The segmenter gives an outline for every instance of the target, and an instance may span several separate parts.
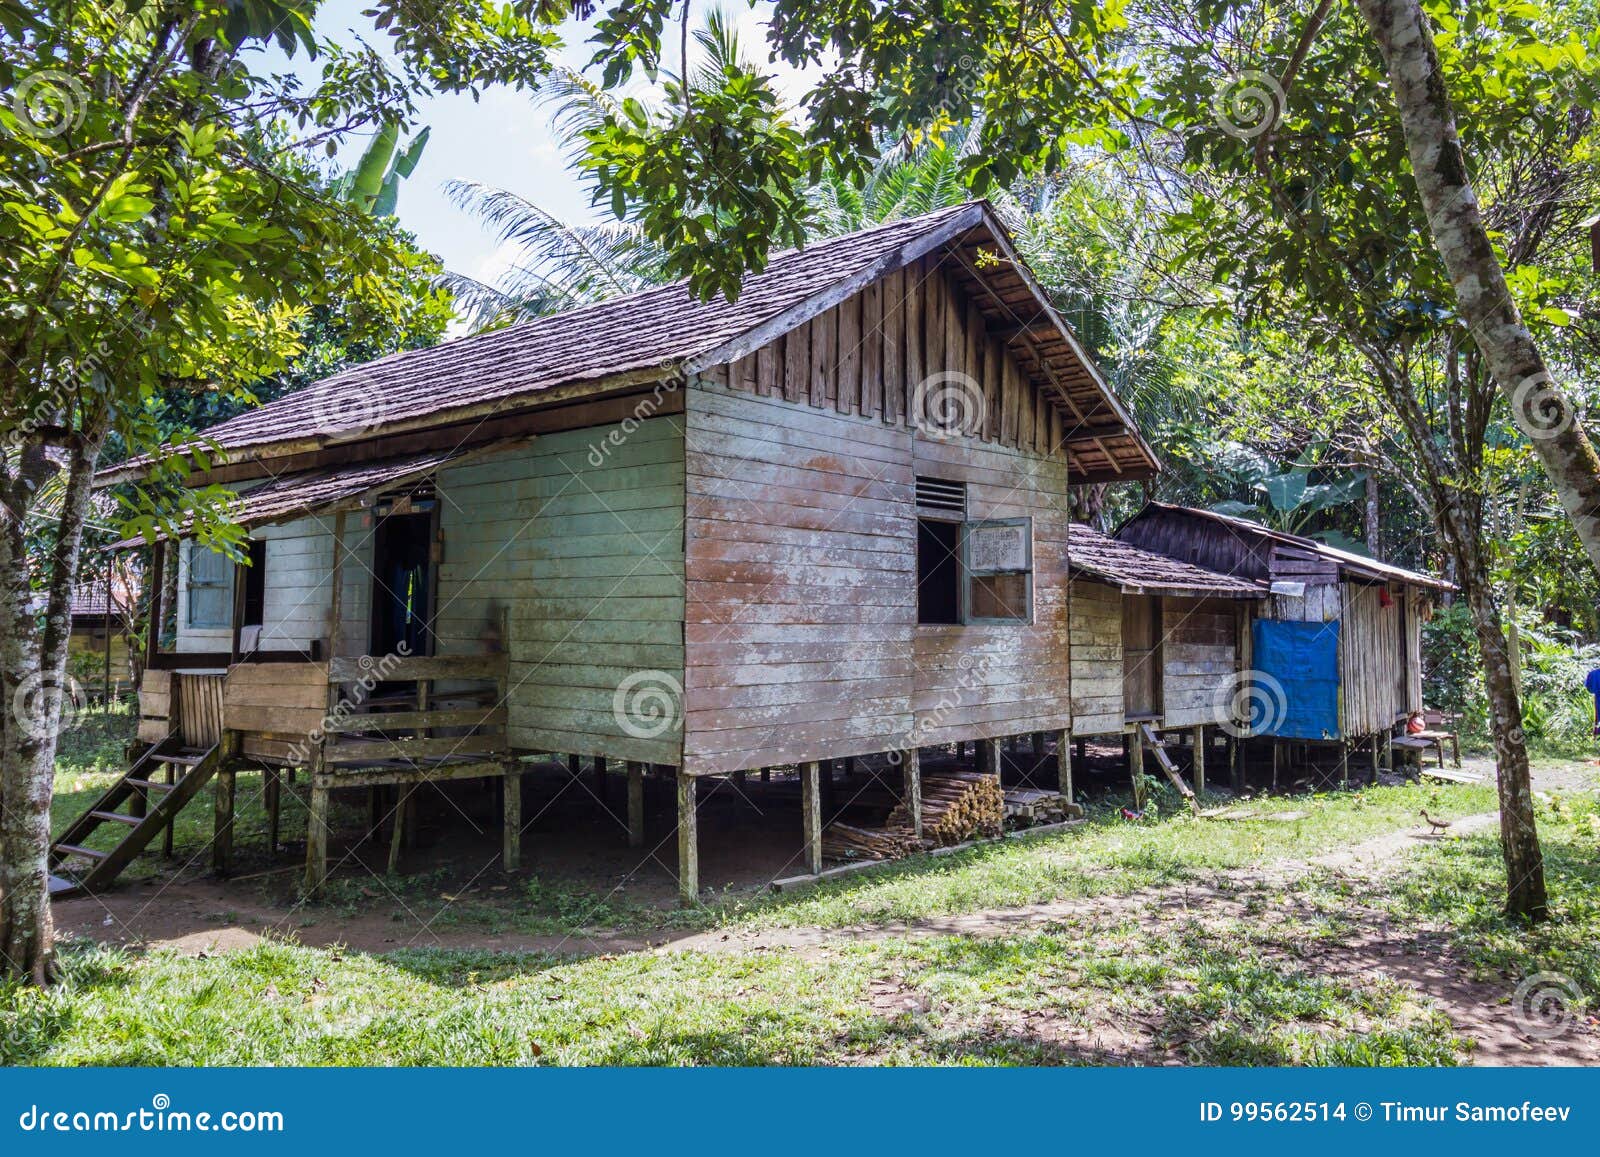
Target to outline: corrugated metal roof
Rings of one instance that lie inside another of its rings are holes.
[[[1311,538],[1271,528],[1250,520],[1201,508],[1188,507],[1151,501],[1147,508],[1178,513],[1210,520],[1236,531],[1307,550],[1336,564],[1341,570],[1376,581],[1391,580],[1443,590],[1455,590],[1454,585],[1435,577],[1330,546]]]
[[[1226,598],[1263,598],[1268,593],[1264,585],[1250,580],[1220,573],[1143,549],[1107,536],[1085,525],[1072,524],[1069,535],[1069,562],[1073,572],[1108,581],[1131,593],[1164,593]]]

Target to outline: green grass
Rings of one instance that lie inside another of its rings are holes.
[[[1386,918],[1396,929],[1439,929],[1459,959],[1484,977],[1512,979],[1543,969],[1569,974],[1590,996],[1600,989],[1600,815],[1591,796],[1551,796],[1540,814],[1556,920],[1529,932],[1501,917],[1498,853],[1492,834],[1426,844],[1378,879],[1319,869],[1293,879],[1249,870],[1318,855],[1417,824],[1417,809],[1454,817],[1493,809],[1488,787],[1408,786],[1253,801],[1252,810],[1308,812],[1293,822],[1201,822],[1167,808],[1157,822],[1127,823],[1108,801],[1083,825],[1057,835],[986,845],[944,858],[920,857],[797,895],[735,895],[687,911],[665,911],[614,897],[596,909],[593,895],[565,884],[530,879],[460,897],[444,915],[455,927],[554,933],[599,926],[645,933],[678,929],[871,926],[1078,898],[1094,902],[1060,908],[1047,925],[986,935],[841,940],[812,951],[640,953],[585,957],[429,949],[366,953],[269,940],[243,951],[203,957],[67,944],[63,981],[47,991],[0,986],[0,1063],[184,1065],[645,1064],[1454,1064],[1471,1053],[1427,994],[1340,961],[1342,947]],[[121,758],[109,719],[101,736],[82,729],[62,758],[63,809],[72,812]],[[387,901],[360,881],[342,881],[310,916],[324,923]],[[406,898],[436,897],[452,880],[445,868],[389,882]],[[197,804],[179,829],[178,848],[200,850],[209,836],[209,808]],[[1135,893],[1163,886],[1184,903],[1144,909]],[[241,777],[241,844],[256,830]]]

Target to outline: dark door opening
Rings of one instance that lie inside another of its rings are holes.
[[[371,654],[380,656],[398,652],[403,644],[411,656],[431,655],[431,620],[432,616],[431,549],[433,518],[431,512],[384,516],[374,533],[374,570]]]

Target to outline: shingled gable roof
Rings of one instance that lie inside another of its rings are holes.
[[[1127,593],[1238,599],[1264,598],[1268,592],[1264,584],[1220,573],[1127,544],[1076,522],[1070,526],[1068,551],[1070,568],[1074,574],[1105,581]]]
[[[1150,501],[1146,506],[1148,510],[1171,513],[1212,522],[1229,531],[1309,551],[1337,565],[1341,573],[1372,581],[1395,581],[1443,591],[1456,589],[1453,584],[1438,578],[1331,546],[1311,538],[1271,528],[1247,519],[1210,510]],[[1136,514],[1130,523],[1141,516]]]
[[[699,301],[681,281],[424,349],[397,353],[347,370],[204,431],[214,463],[273,456],[476,419],[697,372],[729,362],[767,343],[880,277],[943,247],[964,277],[999,280],[1005,293],[988,292],[979,308],[1014,330],[1033,360],[1018,359],[1039,387],[1052,391],[1086,448],[1110,472],[1143,478],[1158,468],[1154,454],[1016,254],[989,205],[971,202],[776,254],[763,272],[747,276],[738,300]],[[974,237],[1000,253],[994,271],[974,271],[969,252]],[[137,477],[149,459],[137,459],[101,473],[102,485]]]

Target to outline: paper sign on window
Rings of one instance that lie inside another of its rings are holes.
[[[1026,521],[968,524],[968,564],[972,572],[980,574],[1012,573],[1029,570],[1029,527]]]

